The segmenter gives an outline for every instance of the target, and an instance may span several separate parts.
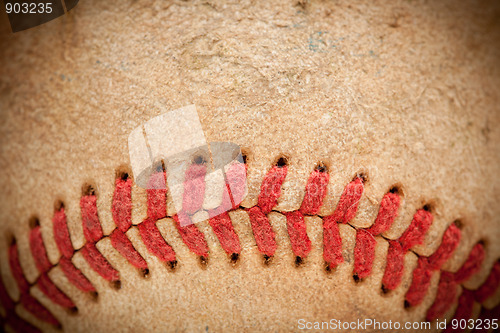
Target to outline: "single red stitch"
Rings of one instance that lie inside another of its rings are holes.
[[[114,269],[110,264],[98,250],[95,244],[91,243],[87,243],[81,250],[83,256],[89,264],[91,268],[95,271],[106,280],[114,282],[119,280],[119,272]]]
[[[461,319],[466,321],[471,318],[474,302],[474,297],[473,292],[466,289],[464,289],[458,301],[458,305],[454,315],[453,319],[455,319],[460,323]],[[464,331],[459,325],[454,329],[452,325],[448,325],[444,332],[460,332]]]
[[[189,215],[193,214],[202,208],[205,192],[205,176],[207,167],[203,164],[193,164],[188,167],[185,175],[185,179],[183,184],[184,188],[183,199],[183,203],[182,210]]]
[[[457,295],[458,285],[454,279],[453,273],[444,271],[441,274],[437,292],[436,297],[431,307],[427,310],[426,319],[428,321],[432,321],[436,319],[444,316],[444,315],[452,305],[455,301]]]
[[[258,197],[258,205],[264,214],[271,212],[272,208],[276,206],[278,198],[281,196],[281,188],[287,174],[288,167],[285,165],[281,167],[279,166],[273,166],[269,172],[265,176],[261,185],[261,190]]]
[[[132,181],[129,177],[125,180],[117,178],[115,182],[115,190],[113,195],[112,204],[112,216],[115,223],[118,229],[124,233],[131,227],[132,223],[131,217],[132,203],[131,191],[132,185]]]
[[[235,231],[231,220],[228,213],[224,211],[224,213],[214,216],[209,219],[209,223],[217,237],[222,247],[227,254],[237,253],[238,255],[241,251],[241,248],[238,236]]]
[[[247,209],[252,229],[256,242],[258,248],[260,252],[269,257],[273,256],[277,247],[275,239],[275,234],[266,215],[262,211],[258,206]]]
[[[323,255],[325,261],[330,269],[334,269],[340,264],[344,262],[342,251],[342,241],[338,225],[333,215],[324,218],[323,227],[323,244],[324,248]]]
[[[96,292],[95,288],[79,269],[75,267],[69,258],[62,257],[58,264],[61,269],[69,281],[79,289],[84,292]]]
[[[311,242],[307,234],[305,220],[304,222],[304,217],[300,211],[295,211],[291,212],[284,212],[287,220],[287,230],[291,244],[294,255],[301,258],[305,258],[309,253],[311,249]]]
[[[227,183],[226,184],[228,188],[228,194],[230,195],[230,199],[232,203],[232,208],[236,209],[244,198],[246,191],[246,177],[247,165],[239,162],[235,162],[230,165],[227,169],[226,174]]]
[[[42,273],[38,280],[37,285],[42,292],[50,299],[55,303],[63,307],[68,308],[74,308],[75,305],[68,296],[63,293],[50,279],[46,273]]]
[[[48,258],[45,246],[44,245],[41,233],[40,226],[37,226],[31,230],[29,237],[30,249],[35,262],[36,267],[40,273],[44,273],[50,270],[52,266]]]
[[[354,269],[353,273],[360,279],[363,279],[367,277],[371,274],[372,270],[373,263],[375,258],[375,249],[377,242],[373,235],[367,230],[362,229],[358,229],[356,233],[356,242],[354,252]]]
[[[433,270],[430,266],[429,262],[427,257],[419,257],[418,261],[417,266],[414,270],[411,284],[405,296],[405,301],[407,306],[416,306],[420,304],[423,300],[430,286]]]
[[[127,237],[124,232],[117,228],[112,232],[110,236],[111,242],[113,247],[135,267],[144,270],[148,268],[148,266],[146,262],[143,258],[137,251],[134,247],[131,242]]]
[[[444,263],[449,259],[459,244],[461,237],[461,232],[459,228],[455,224],[451,224],[445,232],[443,236],[442,242],[438,249],[430,256],[428,261],[431,268],[435,270],[439,270]]]
[[[388,230],[392,225],[394,221],[397,216],[401,200],[400,196],[398,194],[389,192],[385,194],[380,203],[380,207],[376,218],[374,224],[370,228],[366,229],[368,232],[375,236],[380,234]]]
[[[53,221],[53,229],[55,241],[57,246],[63,257],[67,258],[71,258],[74,252],[71,241],[67,225],[67,221],[65,212],[64,208],[60,208],[54,212]]]
[[[405,254],[401,244],[396,240],[390,240],[389,245],[386,263],[386,266],[382,282],[382,285],[385,290],[393,290],[397,288],[401,282],[404,270],[404,256]]]
[[[26,310],[32,314],[39,319],[55,326],[59,327],[60,325],[59,321],[55,318],[53,314],[47,309],[36,299],[27,292],[26,293],[22,293],[20,298],[20,302]]]
[[[146,246],[149,252],[153,253],[156,256],[163,262],[173,262],[177,259],[174,251],[171,246],[167,243],[156,226],[155,222],[152,218],[148,217],[143,222],[138,225],[138,227],[142,240]]]
[[[16,243],[13,243],[9,248],[9,263],[12,274],[18,286],[21,293],[25,293],[29,291],[30,286],[24,275],[23,271],[20,265],[18,247]]]
[[[314,170],[311,174],[306,185],[305,191],[305,195],[300,208],[300,213],[304,215],[313,215],[317,214],[323,203],[325,197],[327,193],[327,188],[329,180],[329,174],[326,172],[322,172],[319,170]]]
[[[356,176],[356,179],[350,182],[345,188],[343,192],[335,210],[332,216],[335,222],[347,224],[353,219],[357,211],[359,202],[364,190],[364,186],[362,178]]]
[[[474,295],[477,302],[482,303],[485,301],[496,292],[500,285],[500,262],[496,262],[493,266],[490,273],[485,281],[478,289],[474,291]]]
[[[461,235],[460,229],[454,224],[451,224],[445,232],[440,247],[429,257],[420,257],[419,259],[417,268],[414,270],[411,285],[405,297],[408,306],[413,306],[419,305],[423,300],[429,288],[433,272],[440,269],[443,264],[448,260],[458,245]]]
[[[94,195],[86,195],[81,198],[80,202],[82,221],[84,235],[88,242],[94,243],[99,241],[103,236],[102,228],[99,221],[97,209],[97,197]]]
[[[410,225],[399,239],[399,241],[401,244],[404,252],[409,250],[416,245],[423,243],[425,235],[433,221],[433,217],[431,213],[423,209],[421,209],[416,212]]]
[[[202,257],[208,258],[208,246],[205,239],[204,234],[200,232],[198,228],[193,224],[189,224],[185,226],[181,226],[178,215],[176,213],[173,217],[178,231],[183,241],[192,252],[199,256],[204,256]],[[183,216],[183,221],[189,219],[188,215]],[[183,214],[182,212],[179,214]]]
[[[152,174],[148,182],[147,197],[147,216],[151,218],[156,221],[167,216],[166,207],[166,198],[167,194],[166,179],[166,172],[163,171]]]
[[[473,248],[470,253],[468,258],[458,271],[454,274],[454,278],[456,282],[460,284],[464,282],[469,279],[472,275],[476,274],[480,269],[485,256],[484,248],[481,243],[477,243]]]

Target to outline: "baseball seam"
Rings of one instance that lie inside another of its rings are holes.
[[[47,273],[58,265],[69,281],[80,290],[97,297],[97,291],[89,279],[70,261],[76,252],[80,252],[93,270],[116,287],[120,288],[120,274],[97,249],[96,243],[106,237],[110,238],[112,246],[135,267],[146,275],[149,271],[147,263],[125,234],[132,226],[132,179],[123,172],[116,180],[111,209],[116,227],[108,237],[103,234],[97,208],[97,196],[91,187],[87,188],[80,201],[83,230],[86,243],[81,249],[75,249],[70,239],[64,205],[60,204],[54,212],[53,223],[54,238],[61,255],[59,261],[53,264],[49,261],[38,220],[32,221],[29,242],[33,258],[40,275],[32,284],[28,282],[20,265],[17,245],[14,239],[9,248],[9,262],[12,274],[20,291],[20,298],[16,301],[12,300],[0,280],[0,302],[7,313],[3,321],[17,331],[34,332],[39,331],[15,313],[16,304],[20,304],[37,318],[57,327],[61,326],[60,321],[29,292],[35,284],[51,301],[73,313],[78,312],[74,302],[53,283]],[[455,304],[458,295],[459,306],[453,317],[459,319],[469,319],[472,314],[474,302],[482,303],[495,293],[500,284],[500,262],[496,262],[485,282],[476,291],[468,289],[462,284],[479,271],[485,255],[484,243],[477,243],[472,249],[467,260],[456,273],[445,271],[440,268],[450,258],[460,241],[461,236],[460,225],[458,221],[448,227],[437,250],[429,257],[418,255],[417,267],[413,271],[411,284],[405,295],[405,307],[417,306],[422,302],[430,286],[432,275],[436,272],[441,272],[435,301],[427,311],[426,319],[430,321],[442,316]],[[289,240],[298,266],[306,259],[311,249],[311,242],[306,231],[305,216],[316,216],[323,219],[323,256],[328,271],[343,263],[342,244],[338,223],[347,224],[355,217],[367,178],[358,174],[345,188],[332,215],[324,216],[318,214],[328,190],[329,174],[325,166],[319,164],[309,177],[300,209],[282,213],[286,216]],[[389,229],[397,216],[401,200],[399,187],[393,186],[382,198],[377,216],[372,226],[365,229],[356,227],[353,276],[356,281],[361,281],[370,275],[375,257],[376,237],[385,239],[389,244],[384,275],[381,284],[382,291],[388,292],[400,286],[404,270],[404,257],[415,245],[422,244],[426,233],[433,221],[432,209],[428,204],[416,211],[410,225],[397,240],[383,238],[382,233]],[[233,262],[238,260],[241,248],[238,236],[234,229],[228,211],[244,208],[248,214],[257,247],[267,261],[274,256],[277,245],[274,232],[268,218],[281,195],[281,188],[288,171],[286,160],[280,159],[267,173],[261,185],[257,205],[247,208],[235,205],[230,196],[224,196],[221,205],[225,210],[215,209],[209,212],[209,223],[223,248]],[[137,226],[142,240],[149,252],[173,269],[177,263],[175,252],[162,236],[156,225],[158,220],[168,217],[172,218],[185,245],[206,264],[209,256],[208,246],[203,233],[193,224],[181,227],[178,215],[168,216],[166,207],[167,189],[147,189],[147,218]],[[189,211],[195,212],[202,207],[204,196],[204,185],[201,177],[200,182],[183,202]],[[206,168],[201,164],[192,164],[186,174],[204,175]],[[151,176],[150,182],[164,181],[167,176],[165,170],[159,170]],[[482,307],[481,317],[498,316],[500,306],[490,310]],[[228,170],[228,179],[235,174]],[[226,184],[227,191],[231,194],[231,188]]]

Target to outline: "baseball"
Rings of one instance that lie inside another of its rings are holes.
[[[442,332],[497,331],[500,317],[500,35],[499,2],[451,1],[240,1],[81,1],[59,18],[17,32],[6,12],[0,13],[0,325],[7,332],[287,332],[316,331],[347,332]]]

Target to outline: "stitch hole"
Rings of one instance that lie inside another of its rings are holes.
[[[353,181],[359,178],[363,183],[367,183],[369,179],[367,173],[363,171],[359,171],[353,178]]]
[[[275,163],[275,167],[276,166],[280,168],[287,166],[289,162],[287,157],[285,156],[280,156]]]
[[[6,233],[6,239],[8,246],[12,246],[16,244],[16,239],[13,234],[10,231]]]
[[[483,248],[487,249],[485,248],[488,247],[488,241],[484,240],[486,239],[482,239],[478,241],[478,245],[479,243]]]
[[[464,223],[461,221],[463,220],[457,219],[452,223],[460,230],[464,228]]]
[[[140,274],[143,278],[147,278],[146,279],[150,277],[150,272],[148,268],[143,268],[145,269],[139,269]]]
[[[237,253],[232,253],[230,256],[230,260],[233,265],[237,263],[239,259],[239,254]]]
[[[65,206],[62,200],[57,200],[56,202],[55,200],[54,209],[56,211],[60,211],[65,208]]]
[[[39,219],[35,216],[34,216],[29,219],[29,227],[30,229],[34,229],[39,226],[40,226],[40,222]]]
[[[386,295],[387,294],[391,291],[385,287],[386,286],[382,284],[381,289],[382,293]]]
[[[130,172],[128,168],[126,166],[122,166],[116,169],[115,176],[116,179],[120,179],[124,181],[127,181],[130,176],[129,177]]]
[[[264,265],[270,265],[272,260],[272,256],[264,255],[263,254],[264,261]]]
[[[402,185],[397,184],[393,185],[389,190],[389,193],[398,194],[396,195],[403,196],[403,192],[401,186]]]
[[[404,307],[407,311],[411,306],[410,303],[406,300],[404,302]]]
[[[433,210],[433,208],[431,204],[426,204],[421,208],[424,210],[428,212],[432,212]]]
[[[74,315],[78,314],[78,308],[75,306],[71,308],[68,308],[67,310],[70,315]]]
[[[98,299],[98,294],[99,296],[98,292],[94,291],[92,291],[88,293],[92,301],[96,302]]]
[[[323,173],[327,173],[328,171],[328,166],[324,163],[323,162],[319,162],[315,168],[316,171]]]
[[[167,266],[170,270],[175,271],[177,267],[178,262],[175,260],[173,261],[171,261],[167,262]]]
[[[115,280],[117,281],[112,281],[111,284],[112,288],[116,290],[120,290],[121,288],[121,281],[119,280]]]
[[[304,265],[304,259],[302,257],[298,256],[296,256],[295,259],[295,265],[296,267],[300,267],[303,263]]]
[[[199,259],[200,265],[201,263],[202,268],[206,268],[208,265],[208,257],[202,256],[200,256]]]
[[[194,157],[192,163],[195,164],[199,165],[206,164],[207,162],[206,158],[204,156],[200,155]]]
[[[355,283],[359,283],[362,282],[362,279],[360,278],[359,277],[357,274],[353,274],[353,279]]]
[[[89,183],[87,183],[83,185],[82,190],[82,196],[92,196],[96,195],[96,189],[94,185]]]

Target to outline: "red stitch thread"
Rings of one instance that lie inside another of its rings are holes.
[[[31,230],[29,239],[31,252],[35,262],[35,264],[40,273],[44,273],[50,270],[52,266],[48,258],[46,250],[43,241],[40,229],[40,226],[37,226]]]
[[[94,287],[90,282],[83,274],[80,270],[75,267],[69,258],[62,257],[58,264],[61,269],[69,281],[79,289],[84,292],[94,292],[96,291]]]
[[[71,299],[62,292],[49,278],[45,272],[39,278],[37,284],[41,291],[50,299],[55,303],[63,307],[68,308],[74,308],[75,306]]]
[[[89,264],[92,269],[105,279],[112,282],[119,281],[119,273],[115,270],[98,250],[94,243],[88,243],[80,250],[83,256]]]
[[[266,215],[262,211],[259,207],[253,207],[247,210],[258,249],[260,252],[269,257],[273,256],[277,247],[275,239],[275,234]]]
[[[444,263],[449,259],[457,247],[460,241],[461,237],[461,232],[459,228],[455,224],[451,224],[445,232],[443,236],[442,242],[438,249],[430,256],[428,261],[431,268],[435,270],[439,270]]]
[[[460,284],[464,282],[469,279],[469,278],[480,270],[483,261],[485,256],[484,248],[481,243],[477,243],[473,248],[470,253],[468,258],[459,270],[454,274],[454,278],[456,282]]]
[[[0,274],[0,303],[2,306],[8,313],[14,310],[15,307],[15,303],[9,295]]]
[[[332,215],[335,222],[347,224],[353,219],[357,211],[358,205],[362,195],[364,188],[363,181],[361,177],[356,177],[356,179],[350,182],[346,187],[343,192],[335,210]]]
[[[131,216],[132,202],[131,193],[132,181],[129,177],[125,180],[117,178],[115,182],[115,190],[113,195],[112,206],[112,212],[113,220],[117,226],[118,229],[124,233],[131,227],[132,223]]]
[[[305,191],[305,195],[300,208],[300,213],[304,215],[313,215],[317,214],[323,203],[325,197],[327,193],[327,188],[329,180],[329,174],[326,172],[322,172],[319,170],[314,170],[311,174],[308,180]]]
[[[417,266],[413,272],[412,282],[405,296],[405,301],[406,306],[415,306],[421,303],[425,296],[430,285],[433,271],[429,266],[428,257],[419,257]]]
[[[281,167],[279,166],[273,166],[269,172],[266,175],[261,185],[261,191],[258,198],[258,205],[264,214],[268,214],[277,203],[277,201],[281,194],[281,190],[282,184],[286,178],[288,167],[285,165]]]
[[[467,321],[471,317],[473,308],[474,301],[474,297],[473,292],[466,289],[464,289],[461,296],[459,297],[458,304],[455,314],[453,319],[457,319],[459,323],[462,319]],[[455,330],[452,326],[453,325],[449,325],[444,332],[461,332],[464,330],[460,328],[460,324]]]
[[[60,209],[55,211],[53,218],[53,229],[55,241],[57,246],[63,257],[67,258],[71,258],[74,252],[74,250],[72,246],[68,229],[67,224],[66,216],[64,208],[61,207]]]
[[[148,182],[147,197],[147,215],[154,220],[158,220],[167,216],[166,209],[166,197],[167,193],[166,182],[166,172],[158,172],[153,174],[152,174]]]
[[[426,321],[432,321],[436,319],[444,316],[444,315],[455,301],[457,293],[458,285],[454,280],[453,273],[447,272],[442,272],[441,275],[435,300],[431,306],[428,310],[426,316]]]
[[[307,234],[306,230],[306,226],[303,215],[300,211],[295,211],[291,212],[286,212],[285,214],[287,221],[287,229],[292,248],[294,255],[301,258],[306,258],[311,249],[311,242]]]
[[[208,258],[208,246],[205,239],[204,234],[200,232],[198,228],[193,224],[189,224],[185,226],[181,226],[178,215],[174,215],[173,218],[175,222],[178,231],[183,241],[191,251],[195,253],[196,255]],[[186,214],[183,218],[184,220],[190,219]]]
[[[379,211],[373,225],[369,228],[365,230],[361,229],[357,229],[356,242],[354,253],[354,275],[361,279],[368,277],[371,273],[375,256],[375,251],[376,241],[374,237],[388,230],[391,226],[397,216],[401,198],[398,194],[389,192],[390,193],[385,194],[381,201]]]
[[[88,242],[94,243],[99,241],[103,236],[102,229],[99,220],[97,210],[97,198],[95,195],[91,194],[82,197],[80,201],[81,212],[83,229],[84,235]]]
[[[457,286],[470,278],[474,274],[478,272],[480,268],[485,255],[483,246],[480,242],[474,246],[465,262],[456,273],[446,272],[442,272],[438,288],[437,296],[433,304],[429,309],[426,316],[429,321],[442,316],[453,304],[455,298]]]
[[[474,293],[475,298],[477,302],[482,303],[488,299],[489,297],[493,295],[500,285],[500,262],[496,262],[493,266],[491,271],[486,280]]]
[[[12,274],[18,285],[20,292],[23,293],[29,292],[29,284],[25,277],[20,264],[19,258],[18,247],[16,243],[13,243],[9,248],[9,263]]]
[[[357,178],[349,183],[344,190],[333,214],[329,216],[325,217],[323,225],[324,237],[324,259],[330,269],[334,269],[338,265],[344,261],[342,254],[342,241],[337,223],[349,223],[355,215],[364,189],[363,180],[359,177],[355,177]]]
[[[410,249],[416,245],[422,244],[424,239],[425,235],[433,221],[433,217],[431,213],[423,209],[419,209],[415,214],[411,223],[409,227],[403,234],[399,239],[399,242],[401,243],[404,253]]]
[[[203,204],[205,191],[205,183],[206,165],[202,164],[193,164],[188,167],[185,176],[184,187],[183,204],[182,208],[185,213],[191,215],[201,209]]]
[[[29,294],[29,284],[25,277],[19,262],[19,257],[17,244],[13,243],[9,248],[9,263],[12,274],[18,286],[21,295],[20,298],[20,302],[28,312],[32,313],[35,316],[40,319],[58,327],[59,323],[49,310],[48,310]]]
[[[404,266],[404,252],[401,244],[396,240],[390,240],[389,245],[386,263],[386,266],[382,282],[383,289],[388,291],[389,290],[394,290],[401,282],[403,274]]]
[[[241,252],[241,248],[238,236],[235,231],[228,213],[224,212],[209,219],[209,223],[217,237],[222,247],[227,254],[231,254],[235,253],[238,254]]]
[[[138,225],[138,227],[142,240],[146,246],[149,252],[150,252],[159,258],[163,262],[174,262],[176,259],[175,253],[171,246],[167,243],[156,226],[154,218],[148,217],[143,222]]]
[[[452,224],[446,231],[443,236],[442,242],[439,248],[429,257],[420,257],[419,259],[417,268],[413,271],[413,277],[411,285],[405,297],[406,304],[409,306],[416,306],[422,302],[429,288],[433,272],[440,269],[441,267],[449,258],[458,245],[461,235],[460,231],[456,225]]]
[[[232,208],[235,209],[239,206],[239,204],[244,198],[246,191],[246,175],[247,165],[237,162],[232,164],[227,168],[226,175],[228,191],[227,194],[230,194],[230,198],[232,203]]]
[[[375,236],[380,234],[388,230],[392,225],[394,221],[397,216],[401,200],[400,196],[397,193],[386,193],[381,201],[379,210],[376,219],[374,223],[371,227],[366,230]]]
[[[15,332],[30,333],[35,333],[42,332],[33,326],[29,323],[20,318],[16,313],[9,313],[7,316],[6,320],[6,324],[10,326]]]
[[[131,264],[137,268],[145,270],[148,268],[146,261],[142,257],[137,251],[132,244],[125,234],[119,229],[115,229],[110,236],[111,242],[113,247],[121,253],[123,257],[125,257]]]
[[[330,269],[334,269],[340,264],[344,262],[342,254],[342,240],[340,234],[339,228],[334,216],[330,215],[324,219],[323,230],[323,244],[324,248],[323,255],[325,261]]]
[[[356,242],[354,252],[354,273],[357,278],[362,279],[368,277],[371,273],[374,260],[375,256],[375,247],[377,242],[372,234],[368,230],[358,229],[356,235]]]

